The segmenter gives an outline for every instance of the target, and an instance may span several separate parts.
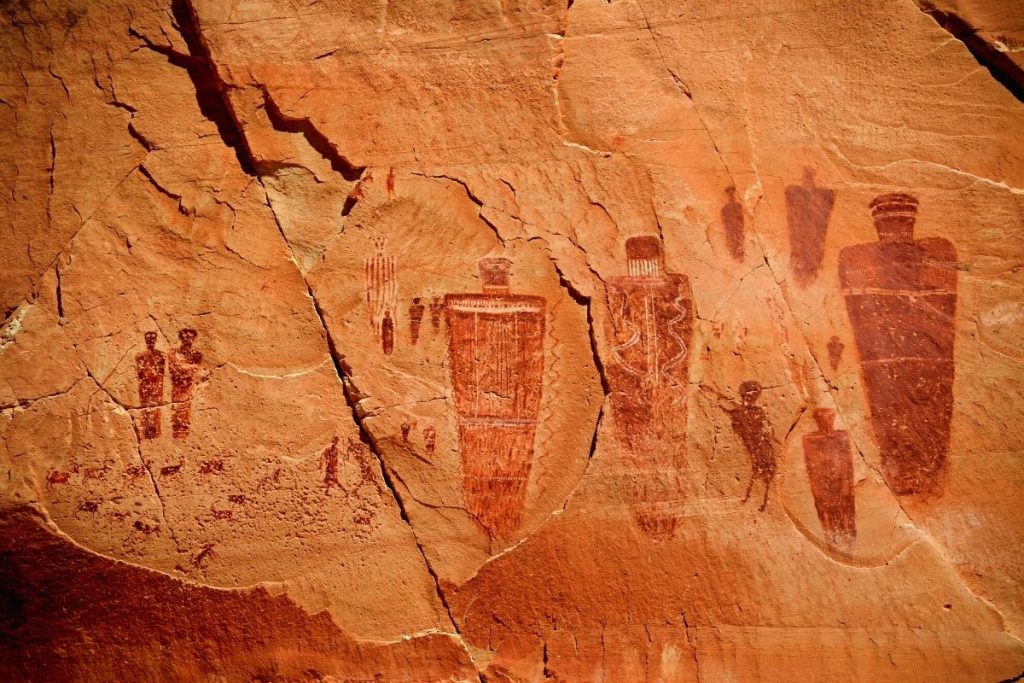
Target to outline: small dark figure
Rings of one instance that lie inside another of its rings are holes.
[[[154,439],[160,435],[161,427],[161,411],[159,407],[163,399],[163,391],[166,363],[166,357],[164,353],[155,349],[157,333],[151,331],[144,334],[146,350],[136,356],[136,366],[138,381],[138,389],[140,404],[143,409],[141,415],[141,435],[143,439]]]
[[[392,355],[394,348],[394,322],[391,316],[390,308],[385,313],[384,317],[381,322],[381,335],[383,351],[385,355]]]
[[[740,438],[751,458],[752,470],[751,479],[742,502],[749,500],[755,482],[760,480],[765,486],[764,499],[758,511],[763,511],[767,504],[770,487],[776,472],[776,456],[774,442],[774,430],[763,407],[755,405],[762,391],[761,385],[756,381],[743,381],[738,388],[740,403],[736,403],[719,394],[720,407],[729,414],[733,430]]]
[[[441,316],[444,310],[444,301],[439,297],[435,297],[430,304],[431,324],[432,328],[436,333],[440,328]]]
[[[725,191],[730,199],[721,209],[721,217],[725,232],[726,244],[732,257],[738,262],[744,262],[744,220],[743,206],[736,198],[736,188],[730,185]]]
[[[436,429],[431,425],[424,429],[423,434],[426,450],[428,454],[434,454],[436,447]]]
[[[409,435],[413,425],[405,421],[401,426],[401,430],[403,442],[408,443],[409,441]]]
[[[838,336],[832,336],[827,346],[830,364],[834,371],[838,370],[839,365],[845,345],[841,341]]]
[[[413,346],[417,345],[422,321],[426,308],[421,302],[420,297],[414,298],[409,310],[411,342]]]
[[[201,366],[203,358],[203,354],[193,348],[193,343],[199,334],[193,328],[183,328],[177,333],[181,344],[179,348],[170,352],[170,370],[172,386],[172,433],[175,438],[188,438],[191,424],[191,400],[195,378]]]
[[[321,459],[321,464],[324,468],[324,485],[328,493],[333,485],[343,490],[343,488],[338,477],[338,445],[339,437],[333,436],[331,444],[323,453]]]

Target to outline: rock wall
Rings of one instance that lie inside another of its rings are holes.
[[[999,2],[558,0],[11,0],[2,7],[0,203],[6,215],[0,300],[0,679],[16,681],[1008,681],[1024,676],[1024,427],[1024,79],[1020,76],[1024,12]]]

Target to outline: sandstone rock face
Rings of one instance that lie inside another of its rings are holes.
[[[7,219],[0,272],[0,679],[16,681],[1010,681],[1024,676],[1024,461],[1024,167],[1020,8],[1000,2],[669,2],[665,0],[322,0],[21,0],[3,3],[1,202]]]

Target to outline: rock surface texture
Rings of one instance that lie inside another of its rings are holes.
[[[2,3],[0,314],[0,680],[45,682],[630,681],[1016,681],[1024,669],[1024,4],[991,0],[748,0],[9,0]]]

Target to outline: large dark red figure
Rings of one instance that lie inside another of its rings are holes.
[[[887,194],[877,197],[869,204],[879,238],[877,242],[847,247],[840,252],[839,274],[856,343],[874,431],[880,447],[882,471],[887,484],[896,494],[929,496],[938,493],[946,467],[953,405],[955,313],[957,296],[957,254],[952,242],[940,237],[913,239],[918,201],[908,194]]]

